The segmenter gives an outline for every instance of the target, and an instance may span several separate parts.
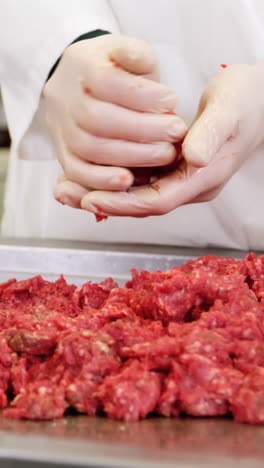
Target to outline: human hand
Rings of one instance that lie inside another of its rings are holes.
[[[175,157],[175,148],[173,144],[183,138],[187,130],[183,121],[175,115],[168,114],[176,105],[176,94],[168,87],[159,83],[158,64],[152,49],[145,41],[119,36],[105,35],[100,37],[75,43],[67,48],[56,70],[45,86],[44,91],[47,113],[47,120],[57,155],[73,194],[73,199],[77,199],[81,188],[82,193],[92,189],[126,191],[133,183],[133,174],[125,167],[159,166],[171,163]],[[73,205],[68,192],[61,197],[60,187],[56,187],[55,197],[64,203]]]
[[[256,148],[263,142],[264,132],[264,96],[263,92],[264,74],[264,65],[260,63],[256,65],[233,65],[220,72],[212,80],[202,97],[196,118],[183,143],[182,150],[184,159],[176,170],[148,186],[130,189],[126,192],[116,192],[94,191],[87,193],[82,192],[81,205],[83,209],[104,215],[141,217],[164,214],[182,205],[191,203],[209,201],[217,195],[226,183]]]

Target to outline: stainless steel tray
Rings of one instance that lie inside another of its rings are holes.
[[[18,421],[6,419],[0,415],[0,468],[52,468],[64,466],[72,467],[135,468],[161,467],[168,468],[219,467],[264,468],[264,427],[251,426],[239,424],[227,419],[199,419],[183,418],[178,420],[158,418],[152,418],[136,423],[126,423],[108,420],[102,417],[94,418],[83,416],[68,416],[60,420],[47,422]],[[30,246],[31,242],[25,242],[22,247],[8,240],[0,246],[0,282],[12,277],[24,278],[39,274],[47,278],[54,278],[63,272],[68,280],[77,284],[91,279],[99,281],[107,276],[113,276],[121,285],[129,276],[130,267],[150,270],[165,269],[206,253],[214,253],[239,257],[245,253],[241,252],[195,250],[137,246],[108,246],[103,250],[101,246],[70,243]]]

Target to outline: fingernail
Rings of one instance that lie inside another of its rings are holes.
[[[175,94],[174,93],[170,93],[160,98],[158,102],[155,105],[155,107],[151,108],[148,109],[148,112],[159,113],[167,113],[167,112],[171,113],[171,109],[176,107],[177,102],[177,98]]]
[[[81,208],[84,210],[94,213],[96,212],[97,214],[97,209],[95,209],[94,205],[90,204],[92,203],[86,202],[81,201]]]
[[[60,200],[60,201],[63,205],[67,205],[71,207],[76,208],[77,205],[76,202],[74,202],[71,198],[67,196],[63,196]]]
[[[154,161],[156,159],[160,160],[162,158],[163,160],[165,156],[166,158],[166,160],[174,156],[175,152],[175,148],[169,143],[153,143],[153,146],[156,145],[156,147],[154,151],[153,152],[153,157]]]
[[[210,155],[206,154],[205,152],[201,150],[199,152],[198,144],[196,148],[195,149],[193,145],[191,145],[184,143],[182,144],[183,152],[184,156],[189,163],[195,166],[203,165],[207,165],[210,161]]]
[[[172,137],[181,137],[185,136],[186,132],[187,132],[187,128],[184,122],[183,122],[179,120],[179,121],[174,122],[172,126],[168,129],[167,134]]]
[[[83,204],[82,202],[81,208],[92,213],[95,215],[102,216],[108,216],[108,214],[104,212],[103,211],[100,206],[88,202],[87,204]]]
[[[164,103],[174,101],[174,100],[176,101],[177,99],[175,94],[174,93],[170,93],[165,96],[161,98],[160,97],[160,102]],[[173,106],[169,106],[171,107],[167,110],[170,111],[172,107]]]

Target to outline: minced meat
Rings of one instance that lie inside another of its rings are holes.
[[[88,415],[103,414],[111,418],[134,421],[155,413],[167,417],[176,417],[180,415],[205,416],[232,415],[236,421],[264,424],[264,258],[249,254],[242,261],[214,256],[206,256],[163,272],[132,271],[132,278],[121,288],[110,278],[98,284],[89,282],[80,287],[68,284],[62,276],[55,282],[46,281],[40,276],[23,281],[10,280],[0,286],[0,405],[6,417],[42,420],[62,417],[69,408]]]

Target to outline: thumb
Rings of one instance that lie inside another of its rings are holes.
[[[158,62],[155,53],[153,49],[149,44],[142,40],[137,39],[128,37],[123,37],[122,42],[111,51],[111,56],[113,60],[125,70],[131,73],[139,75],[150,75],[154,79],[159,79]]]
[[[236,120],[234,114],[225,106],[223,104],[214,102],[215,103],[208,103],[201,112],[198,112],[198,116],[187,134],[182,146],[183,155],[186,161],[191,165],[197,167],[202,167],[207,165],[222,146],[234,133],[236,129]]]

